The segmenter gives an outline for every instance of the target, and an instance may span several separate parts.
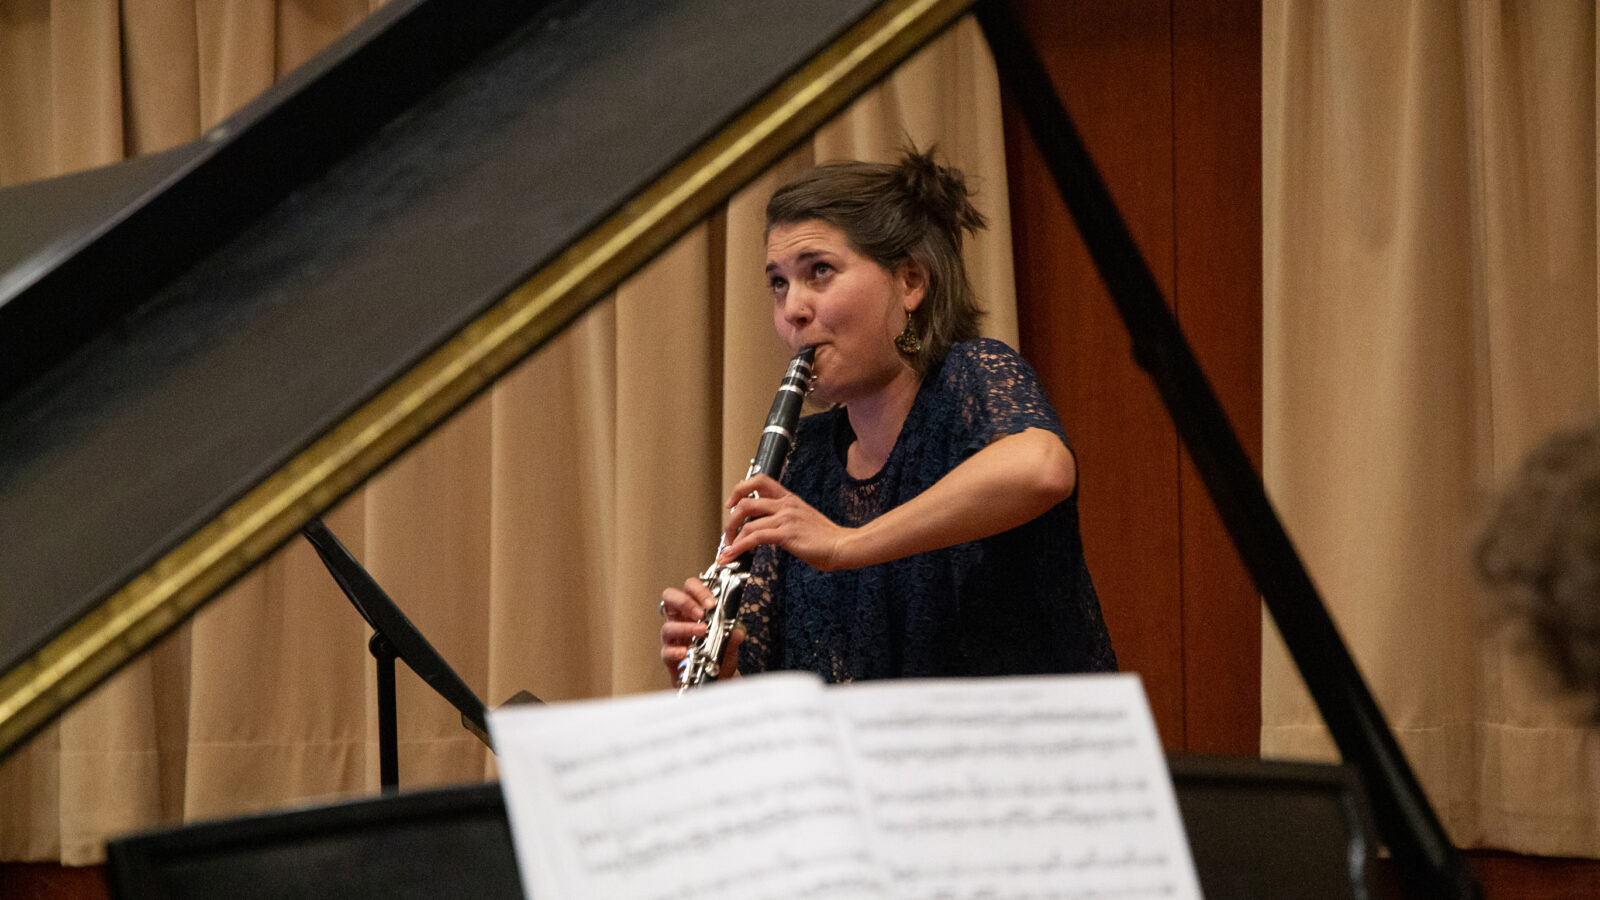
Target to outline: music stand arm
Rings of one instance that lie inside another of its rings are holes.
[[[396,682],[396,651],[382,633],[375,631],[368,643],[369,651],[375,660],[380,774],[380,788],[385,794],[398,791],[398,736]]]

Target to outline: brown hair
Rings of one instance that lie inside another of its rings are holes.
[[[766,229],[818,219],[841,230],[854,249],[891,271],[911,259],[927,273],[928,284],[924,302],[912,315],[909,327],[921,342],[921,349],[906,359],[921,374],[942,360],[953,344],[978,337],[981,314],[961,257],[962,231],[974,233],[985,226],[985,219],[970,202],[970,194],[961,171],[937,164],[931,147],[925,154],[912,149],[905,150],[899,163],[832,162],[817,166],[780,188],[766,206]]]
[[[1600,724],[1600,425],[1554,436],[1527,456],[1518,475],[1503,493],[1476,548],[1476,567],[1498,617],[1514,625],[1562,687],[1586,700],[1591,725]]]

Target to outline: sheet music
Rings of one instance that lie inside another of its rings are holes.
[[[861,900],[889,897],[881,868],[873,861],[856,787],[849,779],[837,725],[827,712],[822,684],[811,675],[781,674],[714,685],[683,698],[665,693],[607,701],[500,709],[489,716],[525,889],[534,900],[606,897],[615,900],[682,900],[687,897],[737,896],[743,900],[822,897]]]
[[[729,893],[744,898],[937,898],[941,900],[1199,900],[1199,888],[1151,715],[1136,675],[898,681],[827,688],[809,674],[781,673],[717,684],[682,698],[670,694],[494,711],[490,719],[525,889],[534,900],[605,897],[611,900],[675,900]]]
[[[876,853],[890,870],[895,898],[1047,900],[1124,900],[1200,898],[1200,891],[1154,724],[1137,675],[883,682],[832,689],[829,703],[846,724],[856,778],[865,793]]]

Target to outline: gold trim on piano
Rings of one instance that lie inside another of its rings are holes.
[[[210,598],[291,537],[306,520],[332,505],[562,328],[622,280],[953,21],[973,0],[892,0],[883,4],[639,195],[318,441],[0,680],[0,759],[125,663],[189,617]]]

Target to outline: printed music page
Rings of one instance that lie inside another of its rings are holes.
[[[837,723],[828,715],[823,684],[812,675],[783,673],[714,684],[683,697],[666,693],[591,702],[514,707],[492,712],[489,718],[525,892],[535,900],[602,897],[614,900],[682,900],[693,897],[786,898],[884,898],[890,896],[882,870],[873,860],[857,787],[849,780]]]
[[[951,900],[1004,897],[1016,900],[1122,900],[1200,898],[1201,894],[1154,723],[1137,675],[1095,675],[863,683],[830,690],[830,703],[842,719],[874,832],[874,851],[890,872],[894,897]]]

